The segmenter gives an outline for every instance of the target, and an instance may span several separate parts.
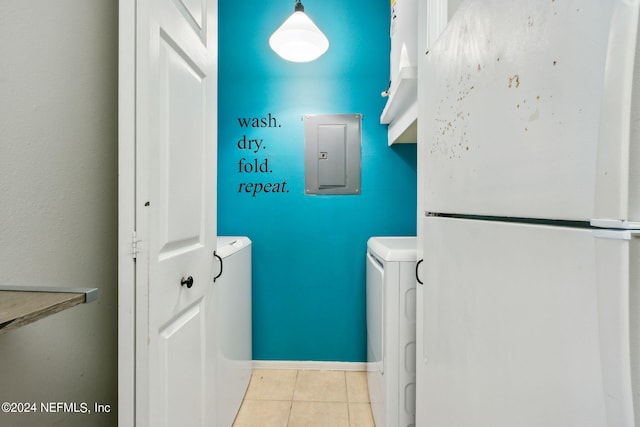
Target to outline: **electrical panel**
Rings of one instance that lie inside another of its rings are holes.
[[[318,114],[316,115],[304,115],[305,163],[305,194],[360,194],[361,162],[361,114]]]

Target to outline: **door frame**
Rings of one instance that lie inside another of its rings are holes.
[[[118,426],[135,426],[135,287],[136,261],[134,251],[134,238],[136,229],[135,198],[136,191],[135,166],[136,151],[135,124],[136,111],[135,80],[136,25],[135,21],[137,1],[127,1],[119,0],[118,96],[118,251]]]

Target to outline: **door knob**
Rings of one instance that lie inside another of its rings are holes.
[[[186,285],[188,287],[186,288],[191,288],[193,286],[194,280],[192,276],[189,276],[189,277],[185,279],[183,276],[180,282],[182,286]]]

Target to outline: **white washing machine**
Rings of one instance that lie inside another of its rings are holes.
[[[215,383],[209,395],[214,398],[208,402],[207,409],[209,413],[208,419],[215,419],[217,427],[231,427],[240,407],[251,377],[253,364],[252,357],[252,276],[251,272],[252,254],[252,241],[246,237],[220,236],[217,240],[216,255],[222,259],[222,272],[215,282],[211,284],[213,290],[210,294],[213,303],[208,306],[214,308],[208,313],[208,320],[215,323],[212,336],[208,340],[211,358],[210,365],[215,367]]]
[[[416,331],[416,237],[371,237],[367,246],[366,291],[367,347],[368,385],[372,411],[376,427],[406,427],[415,425]]]

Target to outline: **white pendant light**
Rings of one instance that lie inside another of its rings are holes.
[[[316,59],[326,52],[329,46],[329,42],[326,37],[304,12],[304,8],[300,0],[296,0],[294,13],[273,33],[269,40],[270,47],[280,56],[286,60],[294,62],[308,62]]]

